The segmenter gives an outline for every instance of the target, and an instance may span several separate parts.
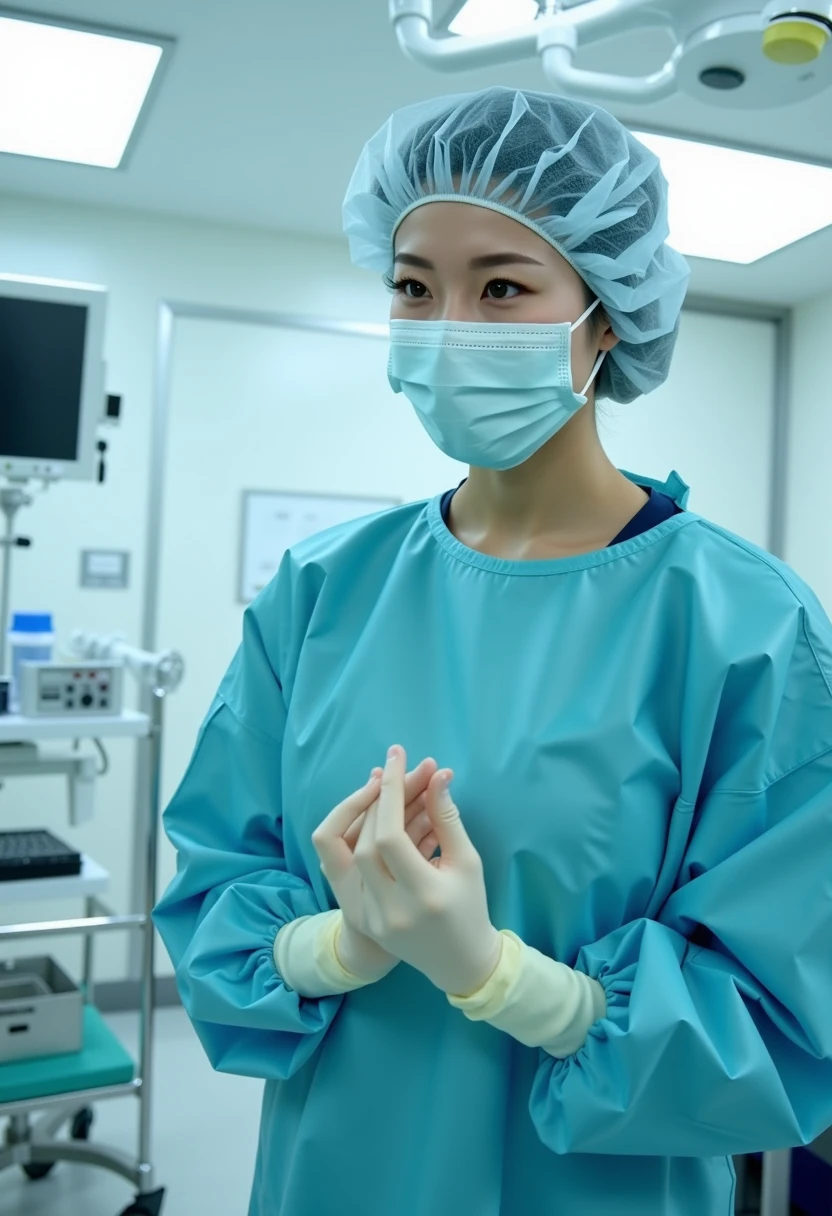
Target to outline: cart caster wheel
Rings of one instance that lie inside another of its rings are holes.
[[[122,1212],[120,1216],[160,1216],[164,1195],[164,1187],[154,1192],[137,1196],[136,1201]]]
[[[90,1132],[93,1122],[93,1112],[91,1108],[84,1108],[77,1112],[72,1121],[70,1133],[72,1139],[78,1141],[85,1141],[89,1139]]]
[[[22,1166],[24,1172],[30,1180],[37,1181],[47,1176],[54,1167],[55,1162],[47,1163],[29,1163]]]

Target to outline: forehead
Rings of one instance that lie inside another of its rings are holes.
[[[466,267],[469,262],[494,254],[514,253],[537,262],[558,275],[559,280],[581,278],[567,259],[549,242],[525,224],[501,212],[464,201],[445,201],[425,202],[405,216],[394,237],[394,258],[404,255],[426,259],[440,268]]]
[[[541,248],[556,252],[550,244],[525,224],[501,212],[466,201],[446,201],[425,202],[406,215],[396,231],[394,241],[396,252],[419,241],[449,239],[458,240],[462,235],[471,240],[510,242],[509,246],[527,251]]]

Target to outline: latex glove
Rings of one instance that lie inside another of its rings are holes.
[[[458,810],[446,789],[453,775],[449,769],[435,773],[428,786],[427,808],[442,855],[427,861],[414,846],[404,827],[406,753],[397,745],[390,749],[377,804],[368,810],[354,855],[355,864],[363,880],[361,925],[363,931],[387,951],[420,970],[444,993],[463,997],[478,991],[493,973],[501,956],[502,939],[489,917],[482,862],[464,828]]]
[[[354,852],[367,814],[380,795],[382,768],[374,768],[366,785],[336,806],[313,833],[311,839],[321,862],[321,870],[331,887],[342,912],[343,922],[336,943],[336,955],[342,966],[354,975],[376,981],[391,971],[400,960],[367,935],[363,928],[364,905],[361,897],[362,879],[354,863]],[[426,757],[404,780],[405,829],[413,847],[427,859],[437,849],[438,841],[426,811],[426,788],[437,767],[435,760]]]

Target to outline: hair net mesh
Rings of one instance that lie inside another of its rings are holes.
[[[406,212],[426,201],[446,195],[497,208],[531,227],[564,255],[603,304],[619,342],[602,363],[596,395],[626,402],[657,387],[667,378],[689,275],[686,259],[668,245],[667,183],[657,158],[605,109],[554,95],[495,87],[475,93],[439,98],[397,110],[365,146],[347,191],[342,210],[353,262],[384,273],[391,269],[395,232]]]

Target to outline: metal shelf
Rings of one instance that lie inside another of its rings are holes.
[[[141,876],[141,911],[116,916],[101,901],[97,893],[106,889],[110,875],[86,855],[80,876],[0,882],[0,906],[11,900],[37,900],[82,896],[86,914],[75,919],[1,925],[0,938],[4,942],[29,942],[42,937],[83,936],[83,989],[87,1005],[84,1018],[95,1016],[93,943],[103,931],[142,931],[141,997],[138,1063],[129,1062],[133,1080],[99,1087],[96,1082],[109,1077],[64,1076],[60,1094],[30,1091],[0,1104],[0,1120],[8,1117],[13,1135],[0,1145],[0,1172],[11,1166],[48,1166],[60,1160],[104,1168],[131,1182],[138,1192],[137,1200],[147,1199],[147,1210],[158,1213],[165,1189],[155,1187],[150,1152],[150,1109],[153,1071],[154,937],[151,914],[155,901],[160,807],[159,802],[163,713],[168,686],[154,684],[149,715],[128,710],[118,716],[36,717],[0,715],[0,746],[0,769],[3,779],[29,775],[39,766],[52,773],[66,771],[66,757],[49,758],[32,746],[42,742],[122,737],[148,740],[138,751],[146,838],[137,861]],[[59,1138],[61,1127],[99,1098],[132,1093],[139,1100],[138,1149],[135,1157],[97,1143],[86,1144]],[[141,660],[152,660],[160,670],[164,659],[136,652]],[[36,765],[30,754],[38,752]]]
[[[103,894],[108,888],[110,876],[108,872],[90,857],[83,855],[81,875],[50,878],[27,879],[0,882],[0,906],[15,902],[78,898]]]
[[[27,718],[20,715],[0,715],[0,743],[18,743],[65,739],[136,737],[148,736],[150,729],[150,719],[148,715],[126,709],[121,715],[65,716]]]

